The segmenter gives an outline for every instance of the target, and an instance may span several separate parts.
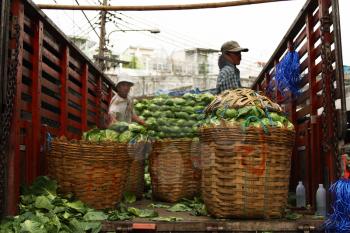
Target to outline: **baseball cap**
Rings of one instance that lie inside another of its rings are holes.
[[[248,48],[244,48],[240,47],[241,46],[237,43],[239,42],[233,41],[228,41],[224,43],[221,47],[221,52],[248,52]]]
[[[117,75],[118,80],[116,84],[117,87],[120,83],[126,82],[124,83],[129,83],[132,87],[134,84],[134,82],[130,79],[132,79],[131,76],[126,73],[119,73],[121,74]]]

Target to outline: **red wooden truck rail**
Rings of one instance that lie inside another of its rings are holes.
[[[291,188],[295,188],[298,180],[302,180],[306,185],[308,203],[315,204],[315,195],[319,182],[327,186],[337,178],[339,169],[338,158],[340,152],[338,148],[343,138],[346,125],[345,116],[345,107],[342,59],[341,50],[338,1],[334,0],[308,0],[270,59],[253,85],[254,90],[262,91],[277,102],[281,104],[296,127],[296,145],[293,153],[291,181]],[[298,52],[301,64],[302,80],[300,84],[301,94],[296,96],[285,90],[281,93],[276,87],[275,74],[275,66],[283,57],[288,50],[294,50]]]
[[[30,0],[11,0],[11,9],[10,25],[18,24],[20,28],[19,35],[19,62],[17,72],[17,86],[10,138],[10,147],[8,157],[7,200],[6,214],[15,214],[17,210],[20,184],[29,184],[39,175],[44,173],[44,165],[43,156],[45,148],[45,141],[48,133],[54,136],[65,136],[71,139],[79,139],[83,131],[94,126],[103,127],[110,100],[112,96],[113,83],[103,74],[96,67]],[[16,40],[10,37],[10,47],[14,48]]]
[[[19,48],[16,82],[17,86],[10,134],[6,184],[6,203],[5,214],[16,214],[20,184],[30,184],[36,176],[43,173],[44,164],[43,159],[47,135],[58,136],[64,135],[70,138],[79,138],[82,132],[94,125],[103,126],[109,102],[112,96],[113,83],[102,74],[30,0],[2,0],[11,7],[9,22],[1,21],[1,44],[8,39],[3,37],[7,24],[9,50],[5,60],[0,59],[0,74],[6,73],[3,68],[18,44]],[[340,34],[337,0],[307,0],[304,7],[252,87],[264,92],[283,106],[296,126],[297,135],[292,165],[291,186],[294,189],[298,180],[304,180],[308,193],[308,202],[314,205],[314,198],[318,182],[327,186],[337,178],[339,146],[344,137],[345,123],[344,113],[345,107]],[[298,97],[288,93],[284,95],[277,90],[274,77],[275,66],[289,49],[295,49],[300,55],[303,74],[301,85],[302,92]],[[14,37],[14,29],[16,25],[20,27],[18,41]],[[1,8],[2,13],[7,8]],[[1,52],[7,51],[1,47]]]

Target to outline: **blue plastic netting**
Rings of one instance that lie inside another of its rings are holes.
[[[277,87],[278,89],[281,93],[283,95],[288,91],[289,91],[296,95],[299,95],[300,91],[299,90],[299,84],[301,79],[300,76],[300,69],[299,56],[297,52],[295,51],[289,51],[284,57],[276,66],[276,71],[275,78],[277,83]]]
[[[333,213],[329,215],[327,219],[324,224],[325,231],[328,233],[346,233],[350,232],[350,180],[346,179],[340,179],[331,186],[330,190],[334,195],[335,200],[333,204]]]

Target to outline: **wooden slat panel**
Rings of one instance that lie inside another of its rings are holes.
[[[80,69],[81,67],[80,61],[79,63],[77,59],[75,59],[71,54],[70,56],[70,63],[76,67],[76,68]]]
[[[60,59],[57,57],[47,49],[45,47],[43,50],[43,56],[47,58],[49,60],[54,64],[58,66],[60,66]]]
[[[55,50],[55,52],[60,53],[60,47],[59,43],[56,42],[49,37],[48,37],[46,33],[44,37],[44,42],[48,44],[51,48]]]
[[[297,112],[297,119],[301,118],[308,114],[310,114],[311,109],[310,106],[311,105],[308,105],[306,106],[300,110],[298,111]]]
[[[23,59],[24,59],[30,63],[31,63],[32,59],[32,54],[26,50],[24,48],[23,51]]]
[[[95,104],[96,100],[96,97],[92,96],[93,95],[88,94],[88,105],[91,101],[92,102]]]
[[[70,113],[77,117],[80,117],[80,111],[76,109],[71,107],[72,106],[68,106],[67,108],[69,114]]]
[[[42,108],[41,111],[42,116],[54,121],[56,121],[58,124],[59,120],[59,114],[57,114],[51,111],[44,108]]]
[[[31,87],[27,85],[22,83],[21,87],[22,93],[24,93],[28,95],[31,95]]]
[[[81,104],[81,99],[78,97],[70,93],[68,93],[68,100],[69,100],[80,106]]]
[[[45,63],[43,61],[42,66],[42,70],[44,71],[51,76],[56,79],[59,80],[59,76],[60,76],[59,72],[57,72],[57,71],[53,69]]]
[[[88,83],[88,89],[92,90],[93,92],[96,88],[96,85],[94,85],[89,82]]]
[[[32,38],[29,34],[25,33],[23,35],[23,41],[29,45],[32,45],[33,41],[32,42]]]
[[[69,68],[69,75],[71,75],[77,82],[81,83],[81,81],[80,74],[76,72],[76,71],[71,68]]]
[[[42,101],[54,106],[54,107],[59,108],[59,100],[56,99],[48,95],[43,92],[42,93]]]
[[[300,58],[304,56],[307,52],[307,43],[305,43],[300,49],[298,52],[298,53],[300,57]]]
[[[58,94],[60,91],[60,86],[49,81],[45,78],[43,78],[41,79],[42,85],[43,86],[49,89],[54,92],[58,95]]]
[[[68,122],[68,126],[72,126],[80,130],[81,130],[81,124],[73,120],[69,119],[67,120]]]
[[[293,44],[293,47],[296,48],[300,45],[305,38],[306,36],[306,32],[305,27],[303,30],[295,40]]]
[[[68,87],[74,90],[75,92],[80,93],[81,92],[81,88],[79,87],[75,84],[70,81],[67,82]]]
[[[305,91],[298,97],[298,98],[296,102],[297,102],[297,105],[303,104],[305,103],[308,98],[309,100],[310,94],[310,89],[309,89]]]
[[[31,102],[23,101],[22,99],[21,104],[21,110],[23,110],[27,112],[31,112]]]
[[[67,110],[68,106],[68,85],[67,85],[69,77],[68,71],[69,61],[69,49],[67,45],[66,44],[63,48],[62,55],[60,62],[61,71],[60,76],[61,87],[60,88],[60,94],[61,98],[60,105],[60,109],[61,113],[60,118],[60,126],[59,134],[60,136],[65,135],[67,135],[67,120],[68,114]]]
[[[27,67],[23,66],[22,67],[22,75],[30,79],[31,79],[31,69],[30,71]]]

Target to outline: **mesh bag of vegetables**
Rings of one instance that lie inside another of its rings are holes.
[[[212,101],[205,110],[206,114],[206,121],[201,127],[200,135],[202,164],[202,194],[209,213],[215,217],[230,218],[265,218],[282,217],[287,201],[291,156],[295,138],[294,126],[282,112],[281,107],[266,97],[247,89],[237,89],[224,92]]]
[[[140,100],[135,104],[135,108],[138,114],[145,119],[146,125],[149,135],[154,141],[149,159],[150,164],[149,168],[152,182],[152,194],[156,199],[171,202],[175,202],[183,198],[191,198],[199,192],[200,188],[200,163],[198,135],[198,126],[203,123],[205,118],[204,111],[205,107],[215,98],[210,94],[192,94],[188,93],[180,97],[172,97],[165,95],[161,95],[151,99],[144,99]]]

